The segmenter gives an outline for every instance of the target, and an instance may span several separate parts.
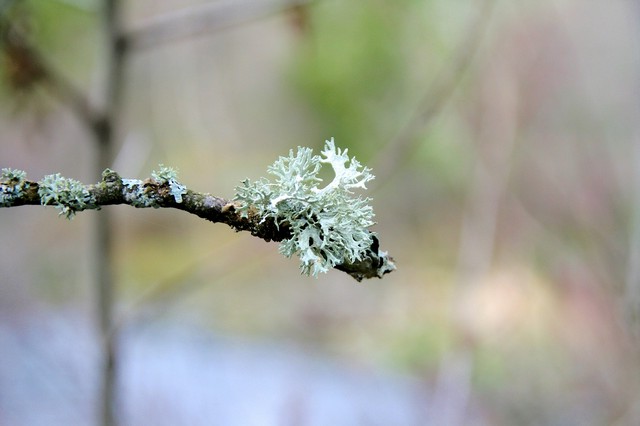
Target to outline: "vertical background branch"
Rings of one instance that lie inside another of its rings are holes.
[[[113,238],[111,213],[109,209],[102,209],[95,222],[96,231],[95,248],[97,295],[97,306],[103,348],[101,382],[101,421],[104,426],[118,425],[117,392],[118,353],[116,329],[114,325],[114,307],[116,295],[116,289],[113,271]],[[115,142],[124,74],[126,50],[125,40],[122,36],[121,19],[121,2],[117,0],[104,0],[102,18],[103,37],[105,41],[104,56],[106,74],[101,88],[102,108],[92,127],[96,141],[97,154],[96,169],[97,175],[102,170],[113,165]]]
[[[5,2],[0,9],[0,43],[15,68],[13,77],[25,87],[42,84],[52,97],[68,108],[88,131],[95,144],[95,173],[98,180],[102,170],[112,165],[125,65],[126,45],[121,26],[121,3],[117,0],[105,0],[101,7],[102,65],[106,71],[99,82],[97,103],[93,105],[84,93],[62,74],[55,69],[33,43],[29,36],[12,17],[12,7],[20,7],[17,2]],[[115,286],[113,274],[113,243],[112,220],[109,209],[101,210],[95,220],[94,246],[95,270],[95,306],[101,337],[102,359],[100,394],[100,423],[106,426],[117,425],[116,392],[117,352],[113,313],[115,296]]]
[[[503,61],[496,61],[479,77],[480,105],[484,107],[481,121],[475,133],[477,139],[472,147],[474,166],[469,178],[469,190],[466,207],[462,221],[456,270],[455,296],[452,301],[454,317],[462,331],[448,358],[443,361],[439,369],[435,393],[436,403],[444,407],[440,417],[435,419],[434,424],[466,424],[474,370],[473,365],[477,347],[477,338],[473,323],[479,306],[468,300],[488,278],[494,259],[499,222],[499,215],[509,178],[518,130],[518,87],[511,72],[513,64]]]
[[[624,298],[627,318],[632,328],[632,333],[636,336],[640,336],[640,130],[636,128],[633,135],[634,142],[631,151],[631,156],[635,171],[630,185],[631,199],[630,232]],[[640,35],[640,1],[634,1],[633,6],[636,25],[636,40],[634,45],[637,54],[640,50],[640,44],[637,40]],[[637,95],[640,91],[640,78],[637,77],[633,91],[636,95],[633,106],[635,118],[640,116],[640,101]]]

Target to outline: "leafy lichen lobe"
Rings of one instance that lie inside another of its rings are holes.
[[[367,229],[375,223],[373,209],[369,204],[370,199],[355,195],[353,191],[357,189],[366,189],[366,183],[374,178],[369,168],[363,166],[354,158],[349,158],[347,150],[337,149],[332,139],[327,141],[320,155],[314,155],[310,148],[298,147],[297,152],[291,150],[288,156],[279,158],[268,169],[268,173],[274,177],[273,181],[263,178],[254,182],[245,179],[236,189],[235,200],[240,201],[239,210],[246,218],[255,208],[263,221],[270,219],[278,226],[285,224],[290,228],[291,238],[281,241],[280,252],[287,257],[299,255],[301,269],[304,274],[316,276],[321,272],[326,272],[337,265],[361,261],[372,245],[374,234]],[[322,181],[318,175],[323,164],[329,164],[336,175],[327,186],[320,187]]]
[[[170,192],[174,199],[176,203],[181,203],[184,201],[182,197],[187,191],[187,187],[178,182],[177,178],[178,174],[176,169],[169,167],[165,166],[161,164],[159,171],[152,171],[152,177],[160,184],[169,184]]]
[[[0,207],[8,207],[14,204],[14,200],[20,198],[24,190],[28,189],[29,184],[26,180],[26,172],[19,170],[7,168],[3,168],[0,173]]]
[[[38,182],[38,193],[42,205],[54,205],[59,211],[59,215],[63,215],[68,219],[72,219],[76,212],[91,208],[96,208],[94,198],[84,185],[79,181],[69,178],[62,177],[58,172],[57,174],[48,175]]]

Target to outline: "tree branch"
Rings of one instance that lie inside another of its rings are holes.
[[[84,93],[54,67],[33,44],[27,35],[11,18],[6,10],[10,8],[7,6],[0,11],[0,48],[12,64],[14,78],[19,79],[19,85],[26,86],[39,83],[46,88],[48,92],[62,104],[67,106],[83,123],[90,127],[99,119],[97,113],[89,102]]]
[[[235,0],[227,2],[212,2],[180,9],[148,20],[137,27],[128,31],[124,35],[132,49],[147,49],[173,41],[204,34],[208,34],[261,19],[296,8],[302,5],[310,4],[313,0],[281,0],[241,1]]]
[[[406,122],[397,133],[382,149],[378,151],[375,158],[372,162],[380,178],[378,182],[386,182],[413,156],[421,140],[415,136],[430,124],[451,98],[463,77],[472,65],[486,36],[487,29],[496,0],[484,0],[480,3],[478,15],[472,23],[460,46],[454,53],[449,65],[440,71]]]
[[[78,212],[86,210],[97,210],[104,206],[113,205],[128,205],[138,208],[173,208],[187,212],[214,223],[223,223],[238,231],[246,231],[266,241],[281,241],[291,238],[291,231],[286,222],[277,224],[275,220],[270,218],[263,220],[255,209],[250,208],[246,214],[239,211],[239,202],[226,199],[209,194],[194,191],[177,182],[174,176],[155,172],[152,177],[142,180],[121,178],[119,174],[109,169],[103,172],[102,181],[95,184],[85,185],[75,180],[62,177],[58,174],[47,176],[38,182],[26,180],[24,172],[4,169],[0,180],[0,207],[14,207],[28,205],[52,205],[59,209],[61,215],[71,218]],[[384,252],[379,250],[379,243],[376,237],[372,235],[372,243],[358,262],[338,264],[335,268],[347,273],[360,282],[364,278],[382,277],[395,269],[394,260]]]

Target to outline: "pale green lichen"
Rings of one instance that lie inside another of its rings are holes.
[[[177,178],[178,174],[176,169],[159,164],[160,170],[152,172],[152,176],[157,182],[161,184],[165,184],[165,183],[169,185],[171,195],[172,195],[177,203],[182,203],[183,200],[182,197],[187,192],[187,188],[183,185],[178,182]]]
[[[58,215],[63,215],[68,219],[72,219],[76,212],[91,208],[96,208],[95,201],[90,193],[82,183],[73,179],[63,177],[58,173],[52,175],[48,175],[38,182],[38,192],[40,199],[42,205],[53,205],[60,211]]]
[[[149,208],[147,207],[159,208],[160,206],[157,200],[152,196],[150,191],[148,191],[143,181],[136,179],[122,179],[124,197],[127,203],[138,208]]]
[[[0,173],[0,207],[8,207],[13,205],[14,201],[20,197],[25,189],[29,188],[29,183],[25,181],[26,177],[26,172],[20,170],[7,168],[3,168]]]
[[[8,168],[2,168],[0,175],[0,182],[5,183],[18,183],[23,182],[26,178],[26,172],[21,170]]]
[[[267,171],[276,178],[274,182],[264,178],[254,182],[245,179],[236,189],[235,200],[241,201],[240,211],[245,217],[252,206],[257,209],[263,221],[269,218],[275,219],[276,226],[286,223],[291,229],[292,237],[280,243],[280,252],[287,257],[297,254],[300,258],[302,273],[315,276],[337,265],[360,261],[372,244],[373,233],[367,229],[374,224],[374,214],[369,199],[353,195],[353,189],[366,189],[366,183],[374,178],[369,168],[363,166],[354,158],[349,158],[346,150],[337,149],[332,139],[327,141],[321,155],[314,155],[310,148],[298,147],[296,154],[291,150],[288,157],[280,157]],[[317,176],[323,164],[330,164],[336,175],[327,186],[318,187],[322,180]]]
[[[171,194],[177,203],[183,203],[183,197],[187,192],[187,187],[178,182],[176,169],[159,164],[159,170],[154,170],[151,174],[153,182],[134,179],[122,179],[124,193],[124,197],[127,203],[135,207],[142,208],[152,207],[158,209],[161,205],[161,196],[154,188],[157,186],[168,185]]]

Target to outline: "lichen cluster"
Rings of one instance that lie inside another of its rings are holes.
[[[126,202],[131,205],[137,208],[144,208],[151,207],[156,208],[160,207],[158,201],[147,192],[144,181],[137,179],[128,179],[122,178],[123,190],[123,195]]]
[[[63,215],[68,219],[72,219],[77,212],[96,207],[94,198],[85,186],[79,181],[69,178],[62,177],[58,172],[57,174],[48,175],[38,182],[38,193],[42,205],[54,205],[59,211],[59,215]]]
[[[3,168],[0,173],[0,207],[9,207],[13,204],[14,200],[21,196],[22,192],[29,187],[29,183],[25,181],[26,177],[26,172],[19,170],[7,168]]]
[[[187,188],[183,185],[178,182],[177,177],[178,174],[176,169],[159,164],[160,169],[157,171],[153,171],[151,175],[156,181],[158,183],[162,185],[165,184],[169,184],[170,192],[174,199],[178,203],[182,203],[182,196],[187,193]]]
[[[134,179],[122,179],[124,193],[124,197],[128,204],[140,208],[145,208],[149,207],[158,208],[161,206],[159,192],[150,190],[150,185],[168,185],[171,194],[177,203],[183,203],[183,196],[187,191],[187,187],[178,182],[176,169],[159,164],[159,170],[154,170],[151,175],[153,179],[153,182]]]
[[[236,189],[235,200],[240,202],[239,210],[247,218],[250,209],[255,208],[264,220],[272,218],[278,227],[285,224],[290,228],[292,237],[280,243],[280,252],[287,257],[299,255],[301,269],[304,274],[316,276],[321,272],[325,272],[337,265],[360,261],[372,245],[374,234],[367,229],[374,224],[374,214],[369,199],[354,195],[353,189],[366,189],[366,183],[374,178],[369,168],[363,166],[354,158],[349,158],[346,150],[336,148],[333,139],[327,141],[321,155],[314,155],[310,148],[298,147],[297,152],[290,151],[288,157],[280,157],[267,171],[274,177],[273,181],[263,178],[254,182],[245,179]],[[330,164],[335,174],[333,180],[323,188],[319,186],[322,181],[318,175],[323,164]]]

